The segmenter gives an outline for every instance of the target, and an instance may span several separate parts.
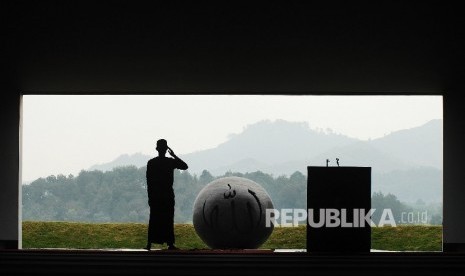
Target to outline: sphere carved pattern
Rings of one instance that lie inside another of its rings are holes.
[[[240,177],[225,177],[213,181],[204,187],[198,195],[194,203],[193,222],[195,230],[199,236],[210,248],[217,249],[254,249],[260,247],[269,237],[273,230],[273,223],[267,227],[265,219],[266,209],[273,209],[273,204],[271,198],[265,190],[257,183],[251,180]]]

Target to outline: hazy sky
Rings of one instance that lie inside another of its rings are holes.
[[[438,96],[252,96],[205,96],[201,95],[181,96],[43,96],[25,95],[23,99],[23,140],[22,163],[23,181],[28,181],[54,174],[77,174],[82,169],[87,169],[92,165],[111,161],[123,153],[131,154],[138,152],[156,156],[155,143],[158,138],[165,138],[177,155],[215,147],[228,139],[229,134],[240,133],[244,127],[262,120],[273,120],[280,119],[299,122],[308,122],[310,128],[331,128],[334,132],[365,140],[377,138],[394,131],[419,126],[433,119],[442,119],[442,97]]]

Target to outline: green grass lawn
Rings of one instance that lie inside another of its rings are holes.
[[[436,226],[421,225],[417,226],[408,226],[386,227],[372,228],[372,248],[382,250],[407,251],[442,251],[442,226]]]
[[[146,243],[147,225],[140,223],[94,223],[60,222],[37,222],[25,221],[23,225],[23,248],[62,248],[85,249],[142,249]],[[406,251],[442,251],[442,226],[400,226],[395,227],[372,228],[372,248],[383,250]],[[306,226],[298,227],[285,227],[275,228],[269,239],[262,245],[260,249],[306,249]],[[208,248],[196,234],[192,224],[175,224],[176,245],[180,248],[188,250],[193,249],[204,249]],[[161,248],[163,247],[154,244],[153,248]]]

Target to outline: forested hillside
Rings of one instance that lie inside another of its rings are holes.
[[[115,168],[111,171],[81,171],[78,176],[68,175],[49,176],[45,178],[40,178],[28,185],[23,185],[23,220],[50,221],[122,222],[147,222],[149,214],[146,188],[145,167],[126,166]],[[271,197],[276,209],[291,208],[306,208],[306,177],[301,172],[296,172],[289,176],[274,176],[259,171],[251,173],[228,173],[219,177],[230,176],[238,176],[248,178],[262,185]],[[174,187],[176,199],[175,222],[184,223],[192,221],[192,208],[197,195],[203,187],[215,178],[205,169],[200,176],[190,174],[188,171],[180,171],[176,170]],[[441,223],[442,205],[429,205],[419,201],[417,206],[409,206],[399,201],[393,194],[384,195],[378,192],[373,195],[372,208],[392,208],[397,221],[400,221],[402,212],[408,212],[428,210],[429,223]]]

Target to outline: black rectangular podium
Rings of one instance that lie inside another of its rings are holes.
[[[354,252],[370,252],[371,246],[371,229],[369,224],[365,222],[364,218],[360,218],[360,211],[368,213],[371,208],[371,167],[319,167],[309,166],[307,180],[307,200],[308,216],[311,216],[310,212],[313,212],[313,219],[311,224],[307,220],[307,252],[330,252],[339,253],[343,252],[347,253]],[[323,210],[324,218],[325,223],[321,226],[317,223],[321,222],[320,210]],[[326,219],[336,216],[339,211],[339,225],[337,219]]]

